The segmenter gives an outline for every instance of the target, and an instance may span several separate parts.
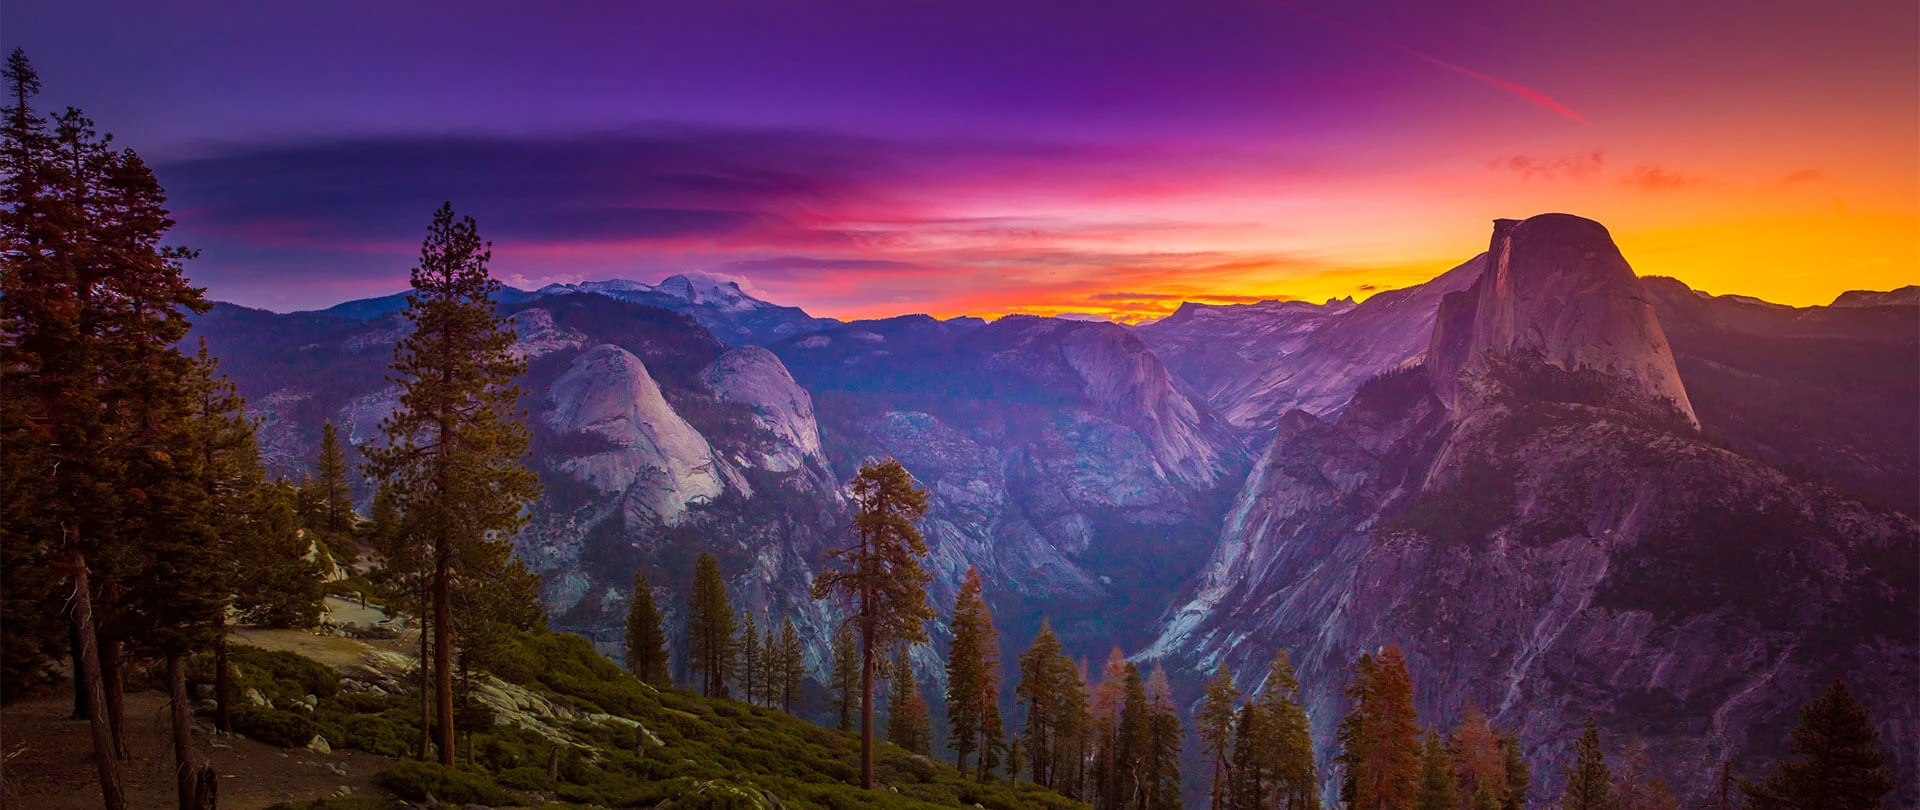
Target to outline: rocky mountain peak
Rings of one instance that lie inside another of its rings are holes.
[[[1491,360],[1532,357],[1562,369],[1599,371],[1656,400],[1665,400],[1697,427],[1698,423],[1647,291],[1605,229],[1598,222],[1566,214],[1544,214],[1524,220],[1496,219],[1484,270],[1471,288],[1443,298],[1427,354],[1439,394],[1452,409],[1463,406],[1464,379],[1485,372]]]
[[[630,510],[639,509],[670,526],[684,518],[688,506],[720,496],[725,486],[716,469],[713,451],[706,439],[671,408],[641,359],[617,345],[601,344],[579,355],[550,388],[547,425],[562,437],[592,437],[581,445],[583,451],[559,460],[559,469],[604,494],[625,494]]]

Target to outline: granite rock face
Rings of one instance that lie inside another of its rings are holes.
[[[1643,285],[1600,223],[1565,214],[1543,214],[1523,221],[1497,220],[1483,271],[1471,289],[1444,298],[1427,355],[1442,399],[1454,408],[1461,405],[1455,380],[1483,375],[1494,360],[1526,356],[1565,370],[1592,370],[1628,383],[1654,401],[1665,400],[1694,424],[1698,424],[1665,336]]]
[[[716,468],[713,451],[707,441],[671,408],[641,360],[618,346],[602,344],[579,355],[548,392],[547,425],[562,436],[595,438],[605,443],[605,450],[572,456],[559,464],[563,471],[604,494],[621,494],[631,509],[642,510],[669,526],[685,518],[689,506],[718,497],[726,488]]]

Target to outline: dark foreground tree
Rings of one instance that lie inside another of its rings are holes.
[[[697,560],[694,581],[688,597],[687,646],[687,662],[690,672],[697,677],[702,693],[710,697],[723,697],[727,695],[727,684],[734,666],[735,650],[735,614],[727,594],[725,581],[719,570],[717,559],[704,551]]]
[[[369,473],[389,488],[430,557],[436,745],[442,765],[454,765],[453,625],[454,588],[500,576],[511,555],[498,553],[525,521],[525,506],[538,495],[538,480],[523,464],[529,437],[515,410],[521,393],[512,380],[525,371],[525,362],[511,352],[515,334],[496,310],[493,298],[500,286],[486,271],[491,252],[471,217],[456,218],[450,203],[436,211],[412,273],[406,315],[414,330],[396,346],[392,380],[401,387],[399,407],[383,424],[387,445],[368,450]]]
[[[1561,810],[1611,810],[1611,775],[1603,754],[1596,722],[1590,717],[1586,722],[1581,735],[1576,743],[1576,756],[1569,773],[1568,782],[1560,803]]]
[[[626,625],[626,662],[628,670],[645,682],[659,686],[671,686],[662,620],[653,598],[651,587],[642,570],[636,569],[635,578]]]
[[[1746,783],[1741,788],[1753,810],[1867,810],[1878,807],[1895,785],[1885,769],[1885,758],[1865,710],[1837,679],[1823,695],[1802,710],[1800,723],[1792,732],[1791,751],[1795,758],[1780,764],[1775,773],[1758,784]]]
[[[896,459],[865,465],[850,484],[857,510],[854,522],[855,543],[830,553],[846,567],[821,572],[813,583],[814,598],[845,597],[852,603],[852,621],[860,637],[861,683],[861,787],[871,789],[873,785],[873,683],[879,655],[893,643],[926,643],[925,622],[936,615],[927,603],[925,587],[931,579],[918,562],[928,551],[916,524],[927,510],[928,498]]]

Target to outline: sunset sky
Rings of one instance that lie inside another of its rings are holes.
[[[1790,304],[1825,304],[1843,290],[1920,284],[1920,12],[1912,0],[1573,3],[1278,0],[878,0],[510,3],[8,0],[0,44],[25,47],[43,76],[42,107],[78,106],[157,166],[179,218],[175,241],[203,250],[188,270],[215,298],[283,311],[401,290],[432,208],[449,199],[495,242],[494,274],[516,287],[611,277],[651,281],[688,269],[735,276],[768,298],[833,317],[1080,312],[1131,320],[1165,313],[1179,302],[1358,296],[1423,280],[1483,250],[1492,219],[1563,210],[1607,223],[1637,272]]]

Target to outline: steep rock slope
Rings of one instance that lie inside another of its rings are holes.
[[[1859,497],[1920,517],[1920,386],[1920,303],[1900,303],[1901,298],[1855,295],[1853,305],[1793,308],[1736,296],[1710,296],[1672,279],[1648,278],[1645,283],[1705,433],[1739,451],[1796,473],[1831,483]]]
[[[576,452],[559,461],[556,467],[603,494],[622,496],[628,508],[643,510],[643,516],[671,526],[685,519],[688,505],[708,502],[724,490],[711,447],[666,401],[660,389],[638,357],[615,345],[602,344],[576,356],[567,370],[548,389],[544,419],[558,438],[604,442],[604,450]]]
[[[1596,256],[1595,225],[1564,216],[1517,223],[1504,286],[1485,279],[1444,306],[1428,364],[1367,382],[1337,419],[1290,411],[1239,494],[1191,598],[1170,615],[1148,656],[1163,656],[1194,678],[1223,660],[1243,678],[1254,677],[1277,647],[1295,656],[1324,757],[1345,704],[1341,690],[1359,653],[1396,643],[1407,651],[1423,722],[1450,725],[1470,702],[1517,731],[1536,759],[1536,801],[1555,795],[1579,723],[1594,715],[1612,740],[1644,739],[1661,771],[1684,796],[1701,796],[1722,757],[1748,774],[1782,751],[1797,708],[1834,677],[1845,677],[1870,706],[1911,803],[1920,707],[1916,707],[1920,528],[1905,516],[1870,507],[1704,440],[1673,394],[1673,362],[1639,351],[1654,345],[1639,312],[1647,296],[1615,256]],[[1520,297],[1528,290],[1589,290],[1615,301]]]
[[[1297,302],[1220,306],[1185,304],[1177,314],[1135,330],[1150,346],[1167,357],[1170,370],[1203,395],[1208,404],[1236,428],[1258,432],[1270,431],[1284,414],[1297,408],[1320,416],[1335,413],[1348,402],[1360,384],[1374,376],[1418,361],[1424,356],[1442,296],[1465,288],[1478,276],[1484,257],[1477,257],[1422,284],[1379,293],[1358,304],[1335,300],[1319,306]]]
[[[796,470],[808,459],[821,456],[821,443],[811,397],[794,379],[776,355],[763,348],[750,346],[733,349],[724,354],[702,373],[702,379],[727,400],[745,405],[753,410],[756,422],[778,440],[756,456],[760,467],[776,472]]]

